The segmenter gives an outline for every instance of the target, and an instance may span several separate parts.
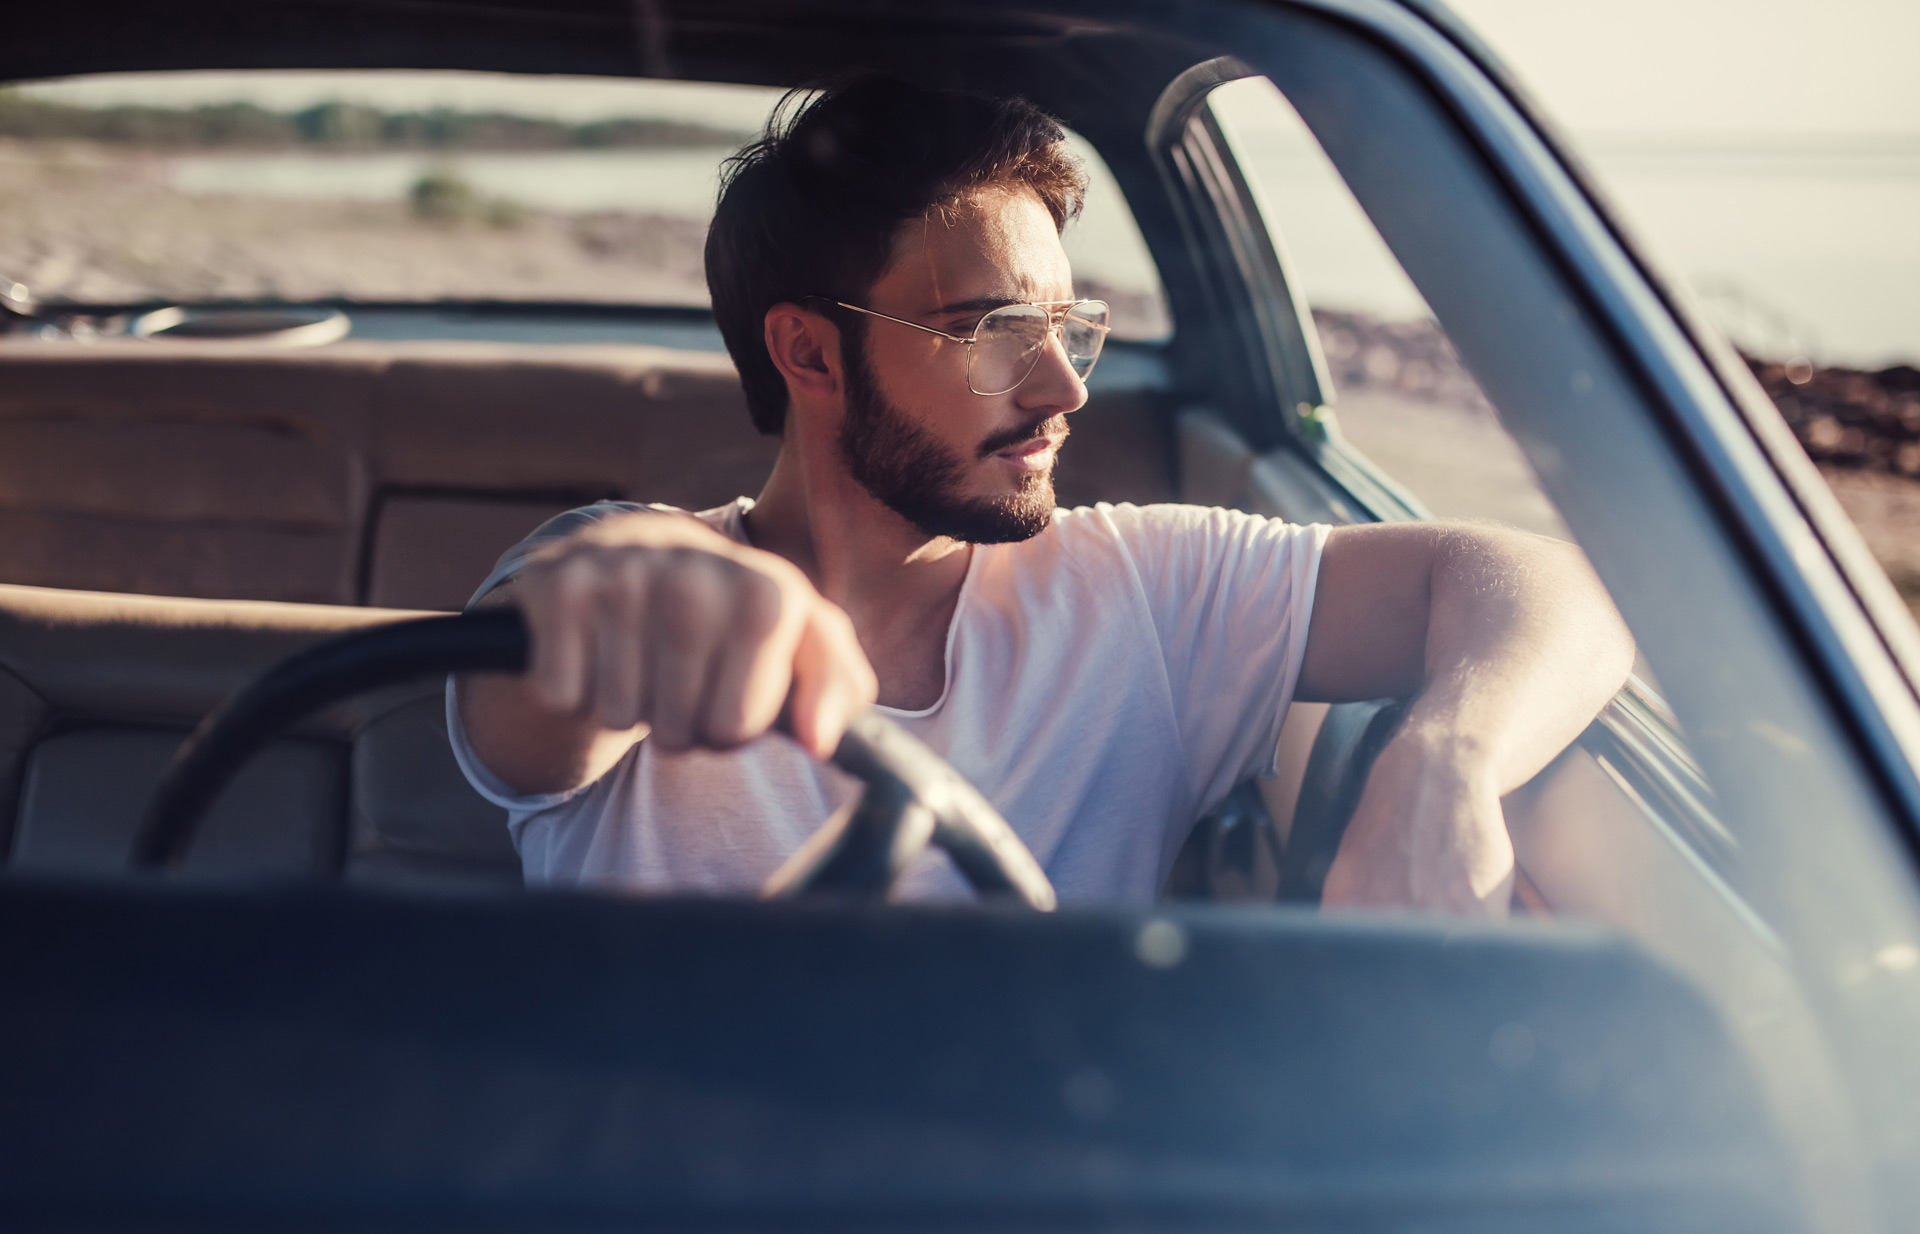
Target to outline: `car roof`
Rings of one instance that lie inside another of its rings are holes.
[[[772,5],[746,0],[674,6],[654,0],[512,0],[484,5],[455,0],[192,0],[164,5],[114,0],[82,11],[47,6],[10,17],[13,34],[0,49],[0,79],[18,80],[104,72],[179,69],[450,69],[667,78],[780,86],[814,82],[856,69],[886,70],[929,84],[1021,92],[1070,120],[1102,106],[1145,114],[1162,86],[1182,69],[1210,54],[1144,22],[1047,13],[1042,5],[998,6],[990,2],[889,4],[826,2]]]

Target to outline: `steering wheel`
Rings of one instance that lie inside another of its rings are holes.
[[[241,766],[301,718],[354,695],[410,679],[471,671],[521,672],[528,660],[528,635],[517,610],[499,609],[399,622],[330,638],[278,664],[207,716],[175,753],[142,819],[133,850],[132,866],[146,870],[173,869],[184,859],[201,819]],[[930,845],[943,849],[981,898],[1010,899],[1044,912],[1057,906],[1054,890],[1035,858],[993,806],[936,753],[877,712],[867,711],[852,722],[830,761],[864,783],[855,805],[834,815],[761,889],[766,899],[824,895],[882,900],[903,868]]]

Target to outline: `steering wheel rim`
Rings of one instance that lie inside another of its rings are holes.
[[[1332,705],[1311,748],[1282,861],[1277,898],[1288,903],[1319,904],[1325,883],[1378,755],[1396,732],[1408,705],[1402,700],[1384,699]]]
[[[528,662],[528,634],[518,610],[498,609],[402,621],[333,637],[279,663],[206,716],[172,757],[139,825],[130,861],[139,870],[171,870],[183,861],[202,818],[242,765],[301,718],[352,696],[402,681],[466,671],[521,672]],[[983,899],[1009,899],[1046,912],[1058,902],[1040,864],[990,803],[935,752],[875,711],[855,717],[830,761],[864,784],[854,806],[835,815],[770,879],[761,892],[767,899],[831,895],[857,899],[883,899],[902,868],[930,845],[943,849]]]

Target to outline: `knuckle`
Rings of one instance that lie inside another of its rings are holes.
[[[675,579],[672,585],[662,588],[652,607],[654,617],[663,635],[677,640],[687,640],[699,634],[704,623],[705,607],[701,593],[685,579]]]
[[[713,568],[705,562],[686,561],[677,564],[671,574],[660,582],[655,612],[664,630],[675,638],[693,638],[710,629],[723,614],[727,603],[724,590]]]
[[[575,553],[559,560],[546,567],[545,588],[554,606],[564,608],[574,607],[589,601],[596,588],[597,574],[594,563],[587,554]]]
[[[737,619],[741,627],[750,634],[762,636],[769,634],[779,625],[786,606],[784,593],[779,583],[761,572],[748,570],[743,572],[735,589],[734,599]]]
[[[653,555],[648,549],[629,547],[607,552],[607,572],[624,587],[631,590],[646,583],[653,568]]]

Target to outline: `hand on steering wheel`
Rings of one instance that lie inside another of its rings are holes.
[[[393,623],[328,639],[272,669],[206,717],[175,754],[142,822],[132,855],[135,869],[178,867],[208,807],[246,761],[304,716],[348,697],[414,678],[461,672],[524,672],[530,647],[526,628],[517,610],[498,609]],[[882,899],[902,867],[930,844],[943,848],[982,897],[1009,897],[1041,911],[1055,908],[1055,894],[1039,864],[993,807],[946,762],[886,718],[868,710],[850,723],[831,761],[866,784],[857,806],[834,817],[777,872],[762,893],[772,898],[827,893],[867,899]]]

